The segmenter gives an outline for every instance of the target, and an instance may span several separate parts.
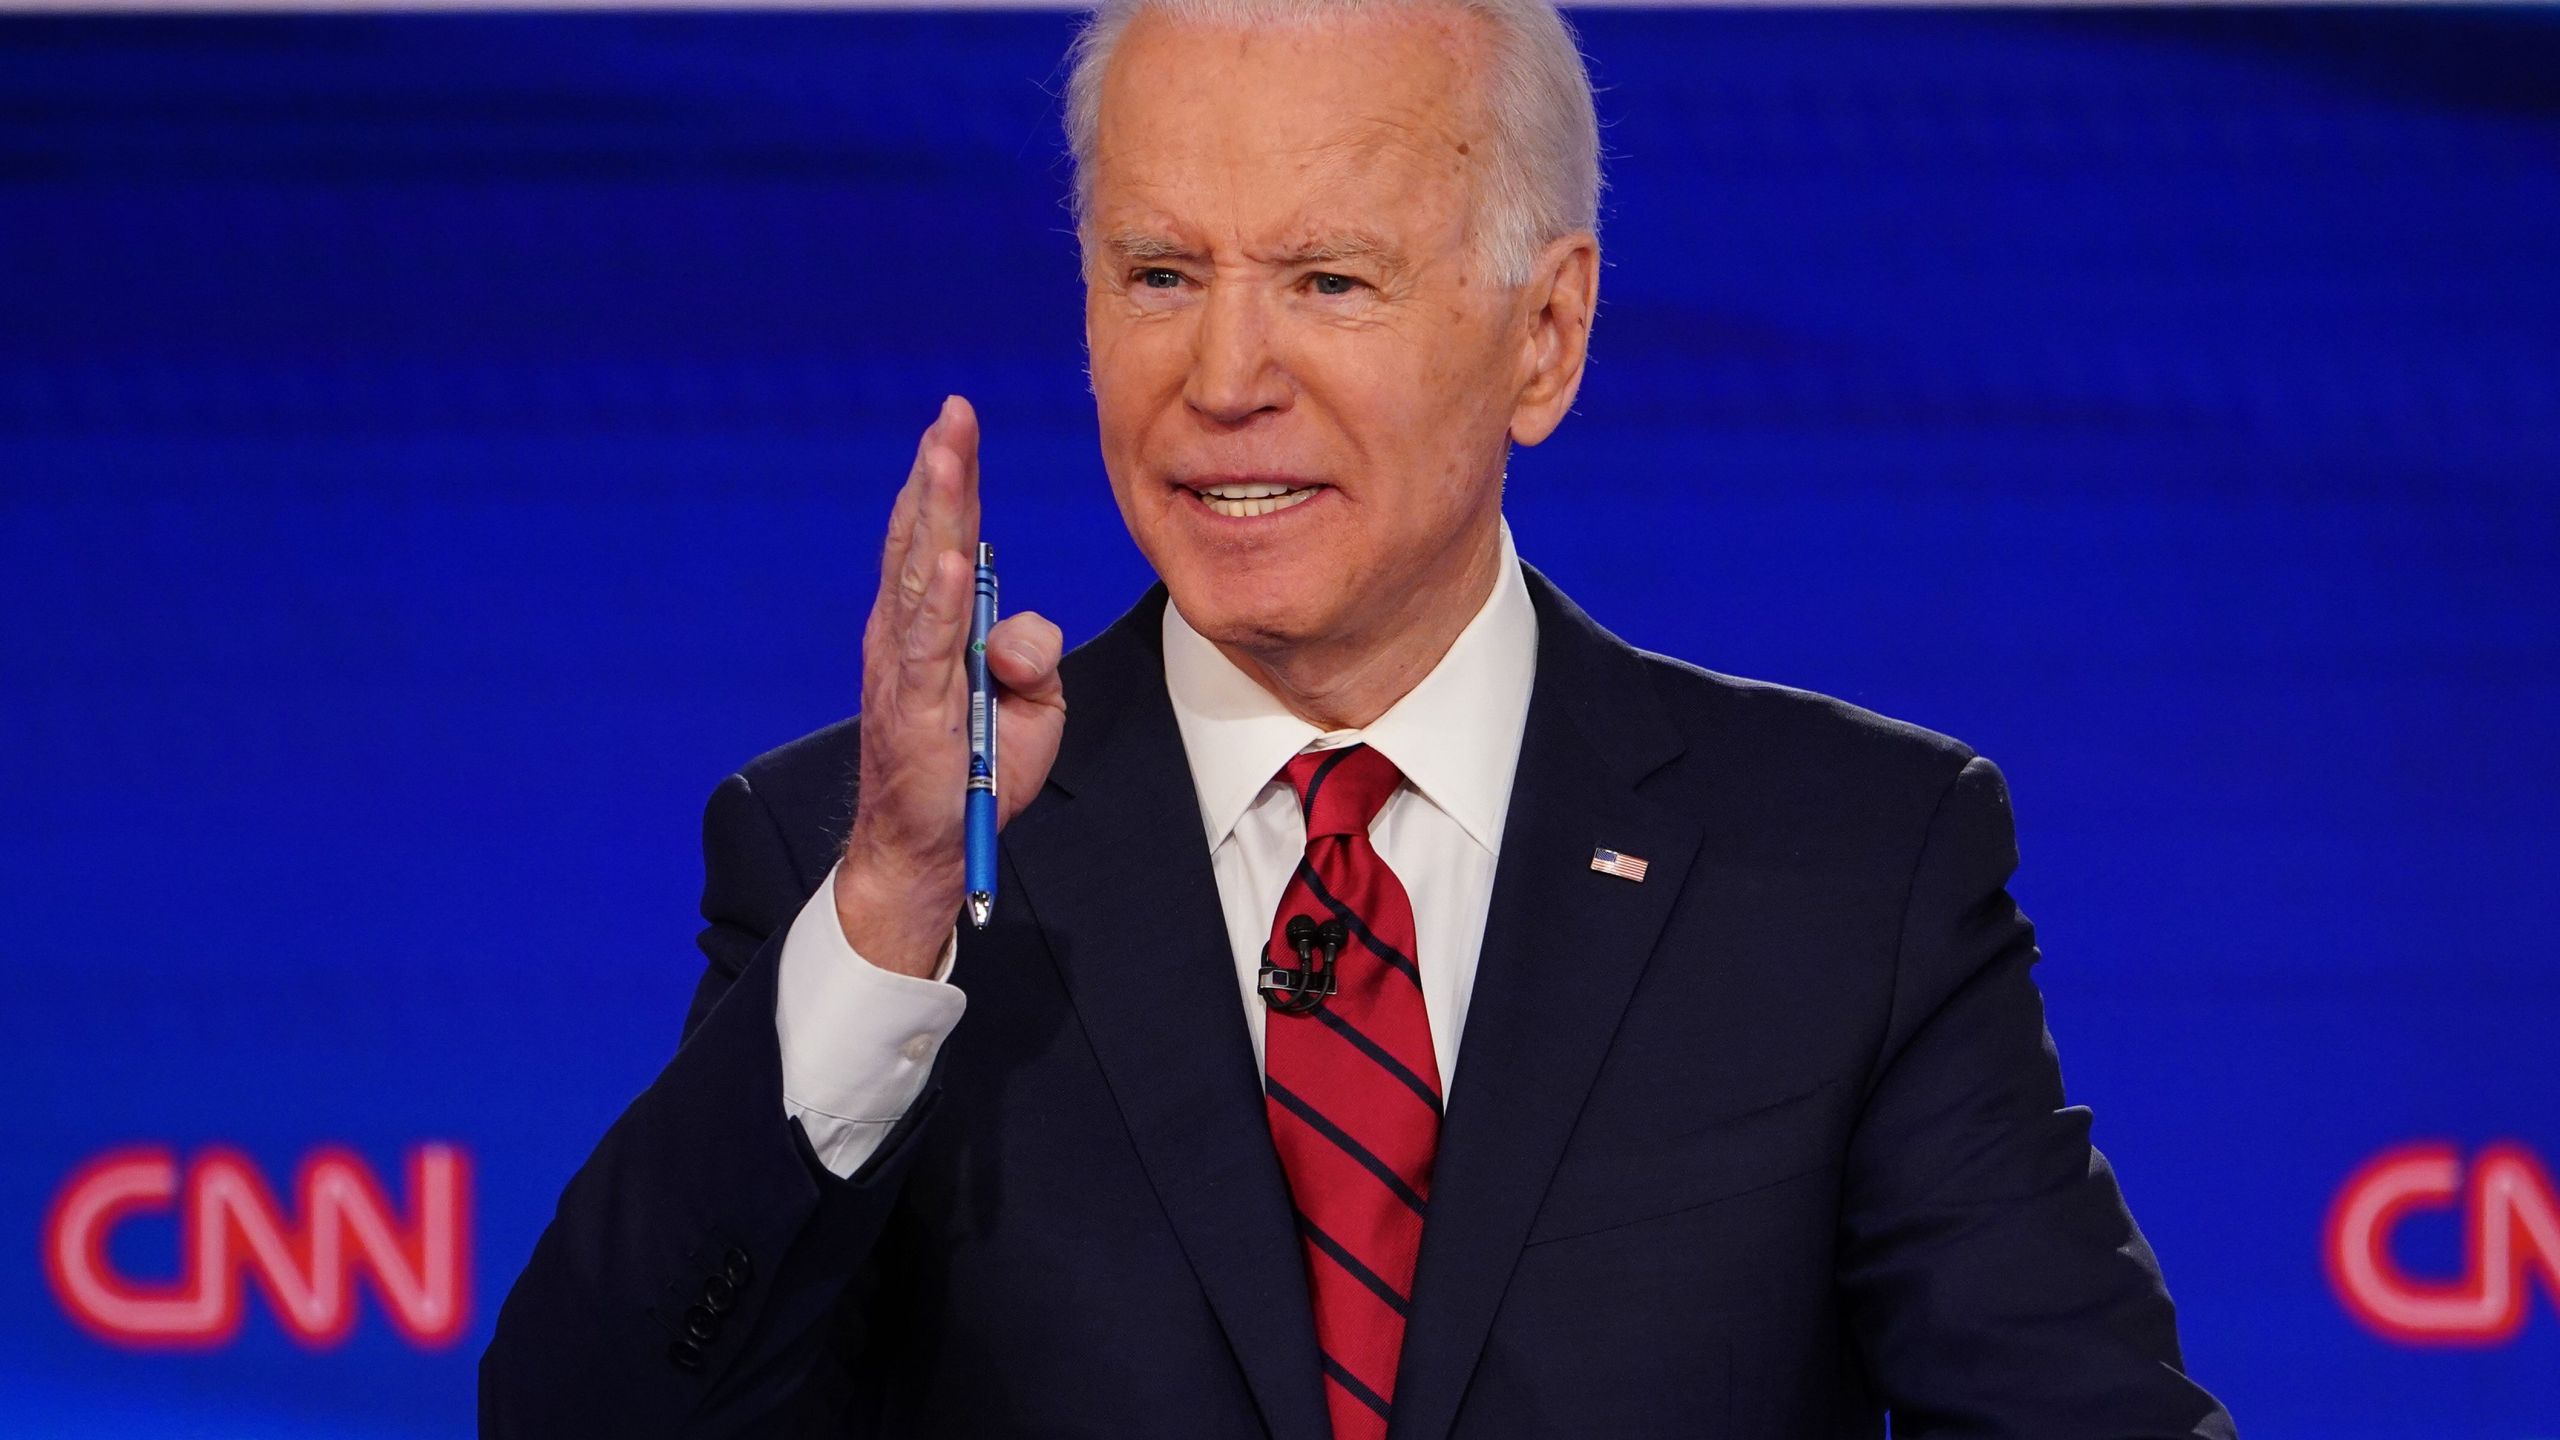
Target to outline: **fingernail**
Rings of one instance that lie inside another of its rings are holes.
[[[937,418],[937,424],[955,419],[960,398],[955,394],[946,396]]]

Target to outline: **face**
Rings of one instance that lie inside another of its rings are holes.
[[[1422,7],[1303,24],[1253,27],[1181,21],[1148,11],[1130,23],[1103,80],[1087,231],[1087,335],[1104,458],[1124,521],[1188,620],[1211,640],[1261,656],[1370,643],[1377,637],[1462,624],[1490,587],[1508,442],[1537,443],[1561,417],[1579,377],[1597,257],[1587,234],[1548,246],[1536,283],[1501,286],[1477,264],[1470,227],[1488,135],[1475,109],[1482,22],[1461,12]]]

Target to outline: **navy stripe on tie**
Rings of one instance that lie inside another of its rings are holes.
[[[1363,747],[1357,745],[1339,747],[1326,757],[1312,773],[1302,800],[1302,817],[1310,826],[1316,796],[1327,776],[1354,751]]]
[[[1390,1418],[1391,1407],[1388,1401],[1371,1390],[1328,1354],[1321,1356],[1324,1373],[1383,1420]]]
[[[1389,1052],[1329,1006],[1321,1005],[1310,1013],[1372,1059],[1426,1103],[1436,1115],[1442,1113],[1442,1101],[1437,1091]]]
[[[1409,1318],[1409,1301],[1387,1281],[1370,1269],[1348,1250],[1324,1232],[1302,1210],[1295,1215],[1302,1234],[1346,1272],[1374,1293],[1400,1315]]]
[[[1415,962],[1377,937],[1358,914],[1329,891],[1308,861],[1302,857],[1298,869],[1298,877],[1305,882],[1316,899],[1343,921],[1347,929],[1382,960],[1403,973],[1418,986],[1421,982]]]
[[[1427,1201],[1388,1165],[1276,1079],[1266,1076],[1265,1089],[1271,1097],[1376,1176],[1401,1200],[1418,1215],[1427,1214]]]

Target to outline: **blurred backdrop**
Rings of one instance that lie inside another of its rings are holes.
[[[51,1436],[462,1436],[489,1321],[569,1173],[671,1051],[693,980],[701,802],[745,758],[848,712],[886,502],[943,393],[966,392],[984,415],[987,533],[1005,552],[1007,600],[1090,636],[1149,580],[1115,519],[1094,448],[1055,104],[1067,12],[921,12],[0,17],[0,1086],[0,1433]],[[1523,553],[1629,640],[1724,670],[1822,689],[1966,738],[2010,775],[2064,1072],[2167,1266],[2194,1368],[2257,1438],[2560,1435],[2560,975],[2547,950],[2560,926],[2560,13],[2546,9],[1580,10],[1611,163],[1596,355],[1576,417],[1513,467],[1509,512]]]

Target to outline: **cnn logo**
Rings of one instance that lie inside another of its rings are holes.
[[[362,1159],[336,1146],[313,1150],[302,1160],[294,1186],[299,1224],[281,1206],[252,1161],[233,1149],[209,1147],[183,1170],[171,1148],[142,1146],[100,1154],[73,1174],[55,1198],[43,1232],[47,1275],[59,1303],[84,1329],[110,1343],[137,1348],[207,1348],[229,1342],[239,1328],[246,1285],[254,1280],[287,1332],[307,1347],[325,1347],[344,1339],[356,1320],[356,1279],[366,1275],[395,1328],[413,1345],[439,1348],[460,1338],[468,1315],[470,1166],[465,1152],[454,1146],[429,1142],[407,1154],[408,1216],[404,1221]],[[172,1281],[143,1280],[121,1273],[107,1252],[115,1231],[146,1216],[173,1216],[179,1228],[180,1274]]]
[[[2331,1284],[2348,1311],[2367,1327],[2387,1339],[2410,1344],[2495,1345],[2515,1337],[2526,1320],[2530,1283],[2537,1277],[2547,1299],[2560,1305],[2560,1192],[2530,1149],[2510,1142],[2488,1145],[2467,1169],[2450,1143],[2421,1141],[2375,1155],[2349,1178],[2333,1201],[2325,1229],[2324,1253]],[[2413,1213],[2432,1210],[2461,1212],[2464,1273],[2448,1280],[2408,1275],[2392,1254],[2392,1235]]]

